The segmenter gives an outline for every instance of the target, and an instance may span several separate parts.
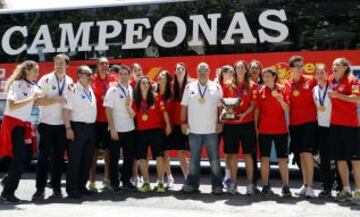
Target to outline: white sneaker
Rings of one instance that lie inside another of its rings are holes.
[[[89,186],[89,190],[93,192],[98,192],[98,190],[96,186],[96,182],[90,182]]]
[[[237,184],[233,183],[230,184],[228,189],[226,189],[228,193],[233,194],[237,194],[238,192],[237,188]]]
[[[166,184],[166,188],[169,189],[170,189],[174,187],[174,178],[172,177],[168,177],[167,183]]]
[[[306,194],[307,188],[304,184],[298,193],[297,191],[295,194],[295,195],[300,196],[305,196]]]
[[[246,195],[251,196],[253,196],[255,194],[254,189],[254,185],[252,184],[248,185],[246,187]]]
[[[308,187],[306,189],[305,197],[309,199],[312,199],[316,197],[313,189],[314,188]]]

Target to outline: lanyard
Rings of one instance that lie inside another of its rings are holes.
[[[323,106],[325,101],[325,98],[327,93],[328,87],[328,83],[327,83],[324,91],[323,96],[321,96],[320,87],[319,85],[318,88],[318,92],[319,102],[321,106]]]
[[[84,87],[83,91],[90,103],[92,102],[92,95],[90,90],[88,91],[84,90],[86,89]]]
[[[198,82],[198,87],[199,93],[202,99],[203,97],[204,99],[205,94],[207,90],[208,85],[206,85],[203,92],[202,93],[200,85]]]
[[[127,89],[126,91],[125,88],[120,84],[118,85],[120,89],[127,99],[129,96],[129,90]],[[121,96],[120,97],[121,99]]]
[[[66,80],[65,76],[62,83],[60,86],[60,82],[57,76],[55,75],[57,81],[58,91],[59,96],[62,96],[63,94],[64,89],[66,81]]]
[[[147,113],[147,102],[143,100],[141,104],[141,108],[144,115],[145,114]]]
[[[102,96],[105,96],[107,89],[106,77],[105,79],[100,81],[102,81]]]

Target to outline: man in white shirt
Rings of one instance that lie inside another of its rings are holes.
[[[110,152],[110,162],[109,167],[111,188],[115,191],[119,191],[119,185],[120,183],[118,171],[118,163],[120,156],[120,148],[122,148],[123,158],[124,157],[121,175],[122,187],[128,190],[133,190],[136,188],[131,184],[130,180],[132,176],[132,168],[134,159],[135,137],[135,130],[134,117],[135,115],[131,107],[133,98],[133,89],[129,84],[130,68],[125,65],[114,66],[113,74],[117,77],[118,82],[109,88],[105,96],[103,105],[106,110],[106,114],[110,131],[111,139],[109,148]]]
[[[67,95],[65,96],[66,102],[63,107],[63,117],[66,130],[66,138],[70,141],[69,146],[68,161],[66,177],[66,189],[69,198],[79,198],[83,195],[87,195],[92,193],[85,187],[89,177],[89,171],[91,166],[95,140],[95,124],[97,111],[96,100],[93,90],[90,86],[91,78],[93,75],[92,70],[87,66],[80,66],[77,71],[78,81],[75,85],[72,91],[68,91]]]
[[[33,196],[32,200],[39,200],[44,199],[46,183],[47,183],[49,163],[51,166],[51,186],[53,190],[52,198],[62,198],[61,185],[61,177],[64,167],[64,155],[66,144],[65,128],[62,116],[62,105],[65,101],[64,96],[69,89],[73,82],[71,78],[65,74],[70,62],[69,57],[63,54],[59,54],[54,57],[54,71],[41,77],[38,84],[44,92],[45,96],[38,100],[40,114],[40,123],[38,128],[40,137],[39,144],[39,155],[37,163],[36,180],[36,191]],[[51,162],[48,161],[50,156]]]
[[[320,165],[321,173],[324,175],[322,176],[323,190],[317,195],[321,198],[332,198],[331,192],[335,178],[336,171],[331,168],[331,162],[329,156],[329,147],[330,149],[329,140],[329,131],[331,115],[331,107],[332,109],[331,101],[327,93],[330,88],[328,82],[327,77],[327,73],[324,65],[318,65],[316,68],[316,78],[319,84],[313,88],[313,97],[315,104],[317,108],[318,130],[317,135],[317,146],[319,147],[320,159],[321,164]]]
[[[222,194],[222,177],[219,158],[218,135],[222,130],[222,124],[218,122],[220,103],[222,96],[222,91],[219,85],[214,82],[209,80],[209,76],[210,70],[208,64],[203,62],[199,64],[197,68],[198,78],[196,81],[188,84],[185,88],[181,104],[182,105],[181,114],[182,130],[184,134],[189,133],[189,143],[191,155],[190,157],[189,174],[186,179],[185,183],[183,187],[183,192],[188,193],[197,191],[199,187],[200,171],[200,162],[202,146],[204,145],[207,151],[211,166],[212,176],[212,192],[216,194]]]

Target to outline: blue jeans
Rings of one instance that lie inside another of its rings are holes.
[[[206,147],[207,152],[211,167],[211,183],[213,188],[218,187],[222,187],[222,177],[219,158],[218,136],[216,133],[212,134],[196,134],[190,133],[189,135],[190,157],[189,174],[186,179],[185,184],[194,188],[197,189],[199,188],[200,176],[200,165],[201,153],[203,145]]]

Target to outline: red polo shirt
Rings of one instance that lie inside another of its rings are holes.
[[[357,110],[357,103],[347,102],[343,100],[335,98],[331,98],[332,105],[331,120],[331,125],[336,125],[354,127],[359,127],[359,120]],[[346,95],[350,95],[354,94],[359,96],[360,95],[359,91],[360,87],[360,81],[355,78],[354,76],[350,75],[344,76],[340,81],[336,82],[334,77],[332,74],[329,78],[329,83],[332,90],[338,93]]]
[[[155,96],[154,104],[149,108],[148,109],[147,102],[143,99],[142,104],[138,109],[135,102],[136,101],[134,101],[132,106],[134,111],[136,114],[137,130],[142,131],[142,130],[157,129],[162,129],[163,127],[163,113],[166,112],[166,107],[164,103],[160,100],[158,96]],[[148,115],[148,120],[145,121],[141,119],[144,113],[145,113],[144,110],[147,110],[146,114]]]
[[[244,113],[249,107],[252,103],[256,103],[257,93],[257,85],[253,82],[251,80],[250,85],[250,89],[251,90],[247,91],[244,83],[238,85],[234,87],[227,85],[222,85],[223,95],[224,98],[229,98],[240,97],[241,99],[241,103],[236,107],[233,110],[237,116],[238,115]],[[249,122],[254,121],[254,113],[255,107],[254,110],[244,117],[242,121],[236,120],[226,120],[225,123],[228,124],[240,124]]]
[[[285,116],[285,112],[276,98],[271,94],[271,90],[264,85],[258,92],[256,105],[259,112],[259,124],[258,122],[259,133],[264,134],[284,134],[288,133]],[[284,95],[285,91],[283,86],[277,85],[276,89],[278,93]]]
[[[96,121],[99,122],[107,122],[106,114],[105,113],[105,108],[103,105],[103,101],[106,93],[109,88],[111,83],[117,81],[116,77],[112,75],[108,74],[104,80],[102,80],[98,74],[95,74],[90,84],[94,92],[96,98],[97,110],[97,117]]]
[[[293,80],[288,81],[285,86],[286,86],[286,96],[290,104],[290,125],[294,126],[317,121],[317,112],[315,104],[313,100],[313,88],[317,85],[317,81],[313,77],[309,76],[304,76],[304,74],[296,84]],[[300,94],[298,96],[294,96],[293,91],[298,90]]]

